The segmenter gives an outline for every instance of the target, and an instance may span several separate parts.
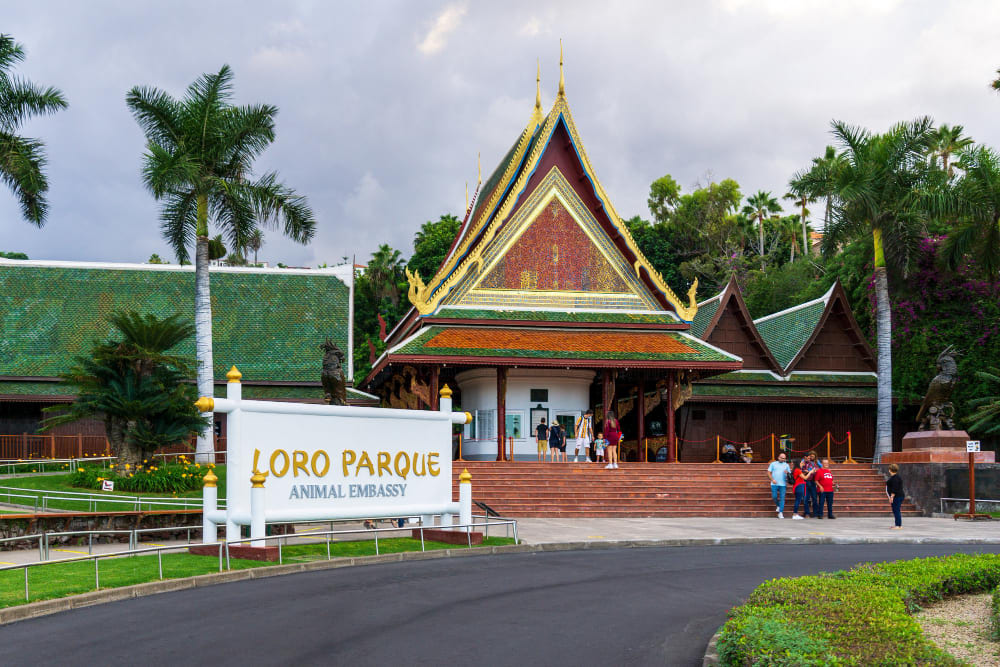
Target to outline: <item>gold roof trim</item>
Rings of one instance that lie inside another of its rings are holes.
[[[640,250],[612,204],[592,167],[564,96],[558,96],[546,117],[538,138],[518,178],[473,251],[458,264],[458,258],[467,251],[489,214],[499,202],[506,185],[512,177],[533,134],[534,118],[525,129],[504,175],[498,182],[486,205],[452,257],[431,282],[432,286],[442,276],[450,274],[436,289],[425,285],[418,273],[405,270],[410,286],[408,297],[421,316],[433,312],[455,284],[475,265],[481,269],[483,250],[493,239],[500,225],[509,214],[535,168],[561,115],[573,142],[577,146],[581,162],[607,212],[612,223],[636,258],[635,269],[645,268],[656,288],[660,290],[682,319],[691,321],[699,309],[694,298],[697,282],[688,290],[689,304],[685,305],[654,269]]]

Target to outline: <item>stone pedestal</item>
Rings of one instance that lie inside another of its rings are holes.
[[[895,463],[899,464],[910,463],[967,463],[966,442],[970,436],[964,431],[918,431],[905,434],[902,443],[902,451],[883,454],[880,460],[882,464]],[[974,458],[975,463],[995,463],[995,452],[978,452]]]

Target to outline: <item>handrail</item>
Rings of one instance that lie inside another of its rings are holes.
[[[136,511],[141,511],[144,506],[150,509],[157,507],[192,509],[199,509],[203,507],[203,500],[198,497],[156,497],[121,495],[112,496],[84,492],[56,491],[15,487],[0,486],[0,498],[31,498],[35,500],[34,509],[37,513],[40,502],[42,510],[46,510],[49,501],[75,502],[87,503],[87,511],[96,511],[99,503],[126,505],[132,505]],[[225,507],[225,499],[220,499],[220,507]]]
[[[142,548],[134,548],[123,551],[100,554],[91,554],[62,558],[57,561],[41,561],[0,566],[0,572],[19,569],[24,570],[24,581],[25,601],[30,601],[29,582],[29,568],[60,563],[94,561],[95,591],[100,589],[99,561],[103,558],[117,558],[142,554],[156,553],[158,559],[159,579],[164,579],[162,557],[163,551],[174,551],[187,548],[187,545],[168,545]],[[484,527],[488,536],[489,525],[500,525],[513,526],[514,538],[517,544],[517,523],[515,519],[487,520],[478,524],[473,516],[473,521],[468,524],[455,524],[448,526],[435,526],[403,527],[325,531],[318,533],[312,533],[309,537],[327,536],[327,559],[332,560],[330,549],[332,535],[360,533],[374,534],[376,555],[379,555],[378,534],[382,532],[409,530],[419,530],[421,538],[421,552],[426,551],[424,541],[424,530],[450,528],[454,530],[465,529],[468,541],[468,548],[471,548],[471,530],[478,526]],[[231,544],[278,540],[279,564],[283,563],[281,539],[287,544],[288,535],[278,535],[218,542],[219,572],[223,572],[223,551],[225,551],[226,570],[231,570],[229,548]]]
[[[945,513],[944,506],[945,501],[951,501],[964,502],[967,506],[969,503],[969,498],[957,498],[943,497],[939,500],[941,513]],[[1000,500],[996,500],[975,498],[975,504],[986,503],[993,503],[1000,504]]]

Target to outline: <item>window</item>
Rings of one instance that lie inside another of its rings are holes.
[[[496,439],[496,410],[476,410],[476,421],[477,425],[475,431],[475,438],[481,440]]]
[[[561,414],[557,414],[555,419],[562,429],[567,439],[575,438],[575,424],[578,414],[577,413]]]
[[[706,420],[706,414],[705,410],[692,410],[691,416],[692,420]]]
[[[508,412],[505,416],[505,432],[507,437],[524,438],[525,436],[523,425],[524,414],[520,411],[513,412]]]
[[[543,403],[548,402],[548,389],[530,389],[530,403]]]

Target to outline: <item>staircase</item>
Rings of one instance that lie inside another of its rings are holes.
[[[746,517],[763,518],[775,516],[765,464],[715,464],[683,463],[675,464],[621,463],[618,470],[608,470],[598,463],[477,462],[457,461],[453,463],[453,495],[458,499],[458,475],[467,468],[472,476],[473,500],[484,502],[503,516],[564,518],[585,517]],[[891,516],[891,509],[885,495],[883,477],[867,465],[834,465],[834,479],[839,488],[834,497],[834,514],[839,517]],[[785,518],[790,518],[795,499],[789,486],[785,507]],[[902,508],[905,516],[921,516],[920,512],[907,501]]]

